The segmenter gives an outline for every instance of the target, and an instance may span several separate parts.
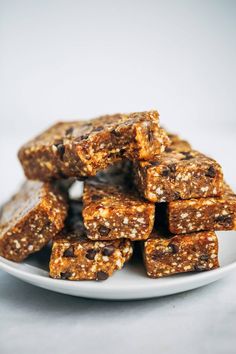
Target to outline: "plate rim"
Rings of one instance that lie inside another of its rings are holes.
[[[170,277],[160,278],[160,280],[164,279],[166,282],[158,282],[159,279],[146,278],[153,281],[151,288],[149,284],[140,282],[137,287],[133,284],[128,284],[123,288],[120,287],[120,284],[113,284],[112,287],[106,282],[77,281],[64,280],[60,279],[53,279],[48,276],[45,276],[41,274],[35,274],[27,270],[21,269],[17,266],[21,265],[38,269],[38,268],[31,265],[25,264],[19,264],[12,261],[6,259],[0,256],[0,269],[18,278],[19,279],[27,281],[26,278],[33,281],[35,280],[37,285],[40,286],[39,283],[44,285],[55,284],[55,292],[57,289],[56,285],[60,285],[64,288],[68,289],[73,288],[84,290],[92,290],[92,289],[96,283],[98,293],[99,292],[104,292],[105,291],[111,293],[118,290],[123,292],[124,294],[130,291],[143,291],[144,289],[149,290],[154,288],[159,289],[167,288],[170,286],[176,287],[175,286],[185,285],[192,282],[200,282],[207,278],[219,279],[223,274],[227,273],[236,268],[236,260],[230,264],[208,271],[196,273],[181,274],[177,277]],[[44,270],[40,269],[40,271],[48,275],[48,272]]]
[[[158,279],[153,279],[147,276],[143,267],[138,266],[137,272],[131,273],[135,267],[135,263],[131,264],[131,268],[129,270],[129,264],[124,265],[124,283],[122,283],[123,278],[119,277],[113,281],[113,276],[106,281],[102,282],[96,281],[74,281],[58,279],[53,279],[49,277],[48,269],[43,269],[37,264],[28,263],[27,260],[20,263],[13,262],[0,256],[0,269],[17,278],[25,282],[41,288],[47,289],[54,292],[67,294],[79,297],[108,300],[134,300],[151,298],[169,295],[197,288],[214,282],[222,278],[231,272],[236,268],[236,231],[233,231],[232,238],[227,246],[226,240],[226,249],[230,249],[229,256],[226,252],[226,258],[221,258],[224,254],[223,252],[219,254],[220,263],[220,267],[209,271],[184,273],[167,277],[163,277]],[[217,236],[221,236],[219,240],[227,239],[227,235],[221,235],[217,232]],[[122,271],[116,274],[122,276]],[[134,279],[128,278],[133,275]]]

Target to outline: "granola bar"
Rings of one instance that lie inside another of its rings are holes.
[[[167,204],[167,217],[169,226],[169,230],[173,233],[179,234],[204,230],[236,230],[236,196],[228,185],[225,182],[222,191],[223,193],[221,197],[213,197],[194,199],[173,201]]]
[[[210,270],[219,267],[218,256],[218,242],[216,234],[212,231],[195,233],[180,235],[171,235],[167,233],[162,234],[154,231],[150,238],[144,242],[144,248],[143,252],[145,265],[148,277],[157,278],[185,272],[197,272]]]
[[[18,262],[24,260],[30,254],[39,250],[49,242],[64,226],[64,220],[67,214],[67,201],[64,193],[57,188],[53,187],[52,184],[33,181],[26,181],[18,193],[2,207],[0,215],[0,255],[10,260]]]
[[[65,228],[56,238],[53,242],[52,251],[50,261],[50,276],[57,279],[80,280],[105,280],[114,273],[114,271],[121,269],[126,261],[128,261],[132,254],[133,250],[131,241],[123,239],[107,241],[93,241],[87,238],[86,231],[83,224],[81,212],[82,208],[82,205],[80,201],[71,201],[69,215]]]
[[[147,160],[152,158],[157,154],[164,151],[165,147],[169,145],[169,139],[164,130],[159,127],[159,116],[157,111],[150,111],[138,113],[109,115],[100,117],[89,121],[65,122],[61,122],[56,124],[21,148],[18,154],[26,176],[30,179],[48,180],[71,176],[72,177],[83,178],[89,176],[94,176],[97,172],[126,157],[131,160]]]
[[[163,154],[159,155],[153,161],[135,161],[134,166],[135,184],[142,195],[147,199],[153,202],[169,202],[174,200],[206,197],[213,196],[220,196],[222,192],[223,179],[223,175],[221,167],[216,161],[196,151],[191,149],[187,142],[179,141],[170,145]]]
[[[93,240],[110,240],[122,238],[127,238],[131,240],[143,240],[148,238],[152,230],[154,221],[155,207],[154,203],[144,200],[131,185],[130,176],[124,173],[120,166],[114,167],[107,169],[106,173],[100,174],[85,181],[83,196],[83,216],[84,224],[87,230],[88,237]]]

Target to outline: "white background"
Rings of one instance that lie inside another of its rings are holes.
[[[191,141],[194,146],[216,158],[223,166],[227,180],[235,187],[235,155],[236,147],[235,136],[236,120],[235,113],[236,89],[236,1],[179,1],[124,0],[118,1],[71,1],[50,0],[26,1],[1,0],[0,5],[0,196],[1,202],[9,197],[24,177],[15,155],[21,144],[57,120],[67,119],[88,118],[107,113],[136,111],[158,108],[163,125]],[[172,353],[181,352],[198,353],[202,351],[206,353],[219,353],[235,353],[236,342],[232,328],[236,326],[236,276],[197,291],[164,299],[129,303],[108,303],[79,300],[33,288],[0,273],[2,280],[0,290],[0,316],[5,322],[0,321],[1,354],[10,353],[42,353],[52,353],[53,349],[58,348],[57,353],[125,353]]]

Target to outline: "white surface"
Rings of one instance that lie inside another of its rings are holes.
[[[17,188],[23,176],[15,156],[17,148],[25,141],[59,118],[91,117],[108,112],[126,111],[159,108],[162,123],[191,141],[195,147],[213,156],[222,164],[227,180],[236,188],[235,143],[236,61],[236,2],[231,0],[162,0],[123,0],[119,1],[39,0],[0,0],[0,153],[0,202],[9,197]],[[123,302],[111,302],[87,300],[54,293],[29,285],[0,271],[0,354],[7,354],[111,354],[153,354],[202,354],[234,354],[236,346],[236,272],[232,272],[230,276],[215,283],[189,292],[158,299]]]
[[[235,1],[225,0],[121,0],[117,1],[103,0],[78,1],[74,0],[9,0],[0,0],[0,41],[1,45],[0,66],[0,115],[2,132],[7,132],[14,126],[16,131],[22,136],[22,141],[29,138],[57,119],[73,119],[77,117],[89,118],[102,113],[148,109],[158,107],[164,123],[174,130],[180,130],[185,135],[194,124],[209,122],[216,123],[233,124],[235,119],[236,83],[235,77],[236,71],[236,27],[235,23],[236,5]]]
[[[109,279],[103,282],[87,281],[77,282],[79,281],[65,281],[52,279],[48,277],[48,258],[43,256],[44,251],[19,264],[4,259],[0,256],[0,268],[12,275],[29,283],[43,288],[62,293],[77,296],[95,299],[114,300],[133,300],[165,296],[197,288],[218,280],[236,270],[236,231],[231,232],[219,232],[220,268],[207,272],[182,274],[182,275],[168,277],[160,279],[149,279],[145,274],[142,262],[138,259],[126,265],[122,271],[118,271]]]

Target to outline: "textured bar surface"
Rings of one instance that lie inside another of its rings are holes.
[[[49,242],[64,226],[64,220],[67,214],[67,204],[65,196],[60,190],[47,183],[26,181],[18,193],[2,207],[0,215],[0,255],[8,259],[16,261],[21,261],[26,258],[29,254],[33,253],[39,250]]]
[[[236,196],[228,185],[224,183],[223,189],[223,193],[221,197],[213,197],[194,199],[173,201],[167,204],[167,216],[170,232],[178,234],[193,232],[204,230],[236,230]]]
[[[165,152],[172,152],[177,150],[178,151],[186,151],[186,152],[191,150],[192,148],[189,142],[179,137],[179,135],[166,132],[169,139],[170,139],[170,143],[168,147],[166,147]]]
[[[154,222],[155,208],[154,204],[143,199],[131,185],[129,170],[125,171],[126,165],[123,169],[120,164],[107,169],[105,172],[85,181],[83,197],[83,218],[85,226],[87,230],[87,235],[90,239],[97,240],[109,240],[123,238],[127,238],[131,240],[143,240],[148,238],[152,230]]]
[[[159,115],[156,111],[138,113],[109,115],[100,117],[89,121],[65,122],[57,123],[46,131],[22,147],[18,154],[26,176],[30,179],[48,180],[66,177],[74,177],[81,178],[94,175],[99,171],[104,169],[115,162],[120,160],[126,157],[131,160],[147,160],[164,151],[165,147],[169,145],[169,139],[164,130],[159,127]]]
[[[176,235],[158,234],[155,230],[152,235],[148,240],[144,241],[144,259],[147,275],[153,278],[157,278],[171,275],[186,272],[197,272],[210,270],[219,267],[218,256],[218,242],[216,234],[212,231],[194,233],[182,235]]]
[[[158,156],[153,161],[136,161],[134,164],[135,184],[142,195],[147,199],[153,202],[168,202],[174,200],[196,198],[221,195],[223,183],[223,175],[221,167],[216,161],[194,150],[191,150],[187,142],[179,140],[174,142],[168,147],[164,153]]]
[[[131,241],[123,239],[108,241],[93,241],[88,239],[86,235],[86,231],[83,224],[81,212],[82,208],[82,203],[79,201],[71,201],[68,220],[64,229],[56,238],[53,243],[52,252],[50,262],[50,275],[52,278],[73,280],[105,280],[114,273],[114,271],[121,269],[126,261],[128,261],[132,254],[133,250]]]

